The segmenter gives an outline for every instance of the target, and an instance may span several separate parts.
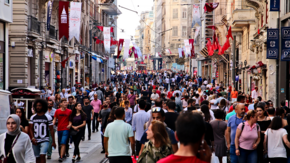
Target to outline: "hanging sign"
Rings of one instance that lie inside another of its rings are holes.
[[[69,27],[68,14],[69,2],[61,1],[59,1],[59,9],[58,13],[59,27],[59,41],[64,35],[68,40],[69,36]]]
[[[282,27],[281,30],[282,43],[281,54],[281,61],[290,61],[290,27]]]
[[[267,59],[278,59],[279,57],[279,29],[268,29],[267,32]]]
[[[69,19],[69,41],[74,37],[79,43],[80,41],[80,29],[81,15],[81,11],[82,3],[80,2],[70,2],[70,6]]]
[[[270,11],[280,11],[280,0],[270,0]]]
[[[50,28],[50,24],[52,12],[53,4],[53,0],[52,1],[48,1],[47,8],[47,30],[48,32]]]
[[[109,54],[110,54],[110,42],[111,44],[110,31],[111,27],[103,27],[104,43],[105,52]]]

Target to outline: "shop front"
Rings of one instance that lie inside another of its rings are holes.
[[[8,45],[6,44],[9,44],[5,41],[7,40],[6,37],[6,30],[5,32],[6,28],[5,28],[6,23],[0,21],[0,89],[5,90],[6,85],[5,81],[6,79],[5,74],[6,76],[5,72],[6,68],[5,69],[6,51],[7,53],[6,49],[8,49]]]
[[[54,83],[54,69],[53,71],[54,65],[53,59],[54,57],[54,53],[50,51],[46,50],[42,53],[44,53],[45,59],[45,66],[44,79],[44,83],[45,81],[44,86],[46,87],[50,86],[53,87]]]

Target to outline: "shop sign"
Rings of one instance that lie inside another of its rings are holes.
[[[280,0],[270,0],[270,11],[280,11]]]
[[[279,57],[279,29],[268,29],[267,32],[267,59],[278,59]]]
[[[69,68],[74,68],[74,62],[75,61],[71,60],[69,62]]]
[[[290,27],[283,27],[281,28],[282,42],[281,57],[281,61],[290,61]]]
[[[238,74],[235,78],[235,81],[238,82],[239,81],[239,77]]]

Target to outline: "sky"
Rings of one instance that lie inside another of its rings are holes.
[[[134,37],[135,33],[135,30],[140,23],[139,22],[140,18],[139,15],[140,15],[142,11],[151,11],[154,3],[153,4],[153,0],[118,0],[117,2],[119,10],[123,13],[122,14],[118,16],[117,23],[117,27],[118,31],[117,35],[118,41],[120,38],[125,39],[131,39],[131,35],[132,36]],[[129,11],[120,7],[119,6],[119,5],[126,8],[133,10],[138,12],[138,16],[136,12]],[[121,32],[121,29],[124,29],[124,33]]]

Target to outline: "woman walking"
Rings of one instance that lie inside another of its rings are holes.
[[[256,123],[257,121],[257,114],[255,110],[250,110],[244,118],[245,122],[238,125],[236,132],[235,142],[236,154],[238,157],[239,163],[257,163],[257,147],[260,141],[260,128],[258,124]]]
[[[61,104],[61,98],[60,94],[56,94],[55,97],[54,106],[52,106],[56,109],[60,108],[59,107],[60,102]]]
[[[72,124],[71,131],[70,129],[70,134],[72,137],[74,143],[74,147],[75,147],[73,156],[72,161],[74,163],[75,161],[79,161],[81,160],[79,147],[80,141],[81,141],[86,124],[86,119],[87,115],[83,112],[82,107],[83,106],[79,103],[77,103],[74,105],[74,109],[72,111],[71,118],[70,120]],[[77,158],[75,157],[78,156]]]
[[[6,123],[7,131],[4,133],[0,135],[0,156],[1,156],[5,159],[6,159],[7,163],[35,163],[36,161],[32,147],[32,144],[29,136],[25,133],[20,131],[20,120],[19,116],[15,114],[12,114],[8,116]]]
[[[218,158],[220,163],[222,163],[222,160],[223,156],[227,156],[227,152],[226,154],[227,149],[225,139],[225,132],[227,128],[227,123],[223,121],[224,116],[224,112],[222,110],[218,109],[217,109],[214,114],[214,115],[216,119],[210,122],[211,125],[213,130],[214,140],[214,148],[215,154]]]
[[[257,123],[259,124],[261,132],[260,134],[262,135],[260,137],[261,139],[257,149],[258,158],[258,162],[263,162],[263,160],[262,159],[264,154],[263,153],[263,144],[265,135],[264,134],[267,129],[269,126],[271,122],[271,119],[269,117],[265,116],[265,112],[264,107],[259,105],[259,107],[258,105],[256,109],[258,116]]]
[[[18,115],[21,121],[20,126],[20,130],[25,133],[28,134],[28,125],[29,127],[28,121],[25,116],[25,114],[24,109],[17,108],[16,111],[16,115]]]
[[[173,153],[173,152],[172,148],[170,144],[170,140],[167,132],[165,127],[163,123],[159,121],[152,121],[152,122],[147,131],[146,130],[148,142],[146,142],[142,152],[138,160],[138,163],[155,163],[159,160],[168,156]]]
[[[289,149],[290,147],[290,143],[287,138],[288,134],[286,130],[283,128],[282,127],[282,121],[281,117],[274,117],[269,127],[266,131],[265,133],[264,144],[264,150],[267,154],[269,159],[269,162],[274,163],[286,163],[287,161],[287,156],[286,149],[284,145],[285,144]]]

